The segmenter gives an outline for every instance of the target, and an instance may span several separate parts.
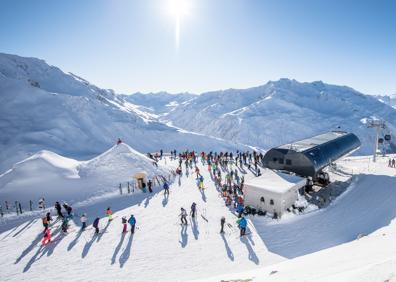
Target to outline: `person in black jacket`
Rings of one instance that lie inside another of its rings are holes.
[[[61,210],[62,208],[59,202],[57,201],[55,204],[55,208],[57,212],[57,216],[60,218],[63,218],[64,217]]]
[[[95,233],[98,234],[99,232],[99,222],[100,218],[98,217],[94,220],[93,225],[94,229],[95,227]]]

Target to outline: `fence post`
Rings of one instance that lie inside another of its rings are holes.
[[[2,218],[4,215],[2,205],[0,205],[0,214]]]
[[[128,180],[127,186],[128,184],[127,188],[128,194],[131,192],[130,189],[130,184]]]
[[[121,196],[122,194],[122,187],[121,182],[119,186],[120,194]]]
[[[30,207],[30,211],[34,210],[33,209],[33,203],[31,199],[29,202]]]
[[[19,202],[15,201],[15,206],[17,215],[19,215],[18,203]]]
[[[23,213],[21,203],[20,202],[18,203],[20,214],[22,214]]]
[[[10,210],[9,209],[9,206],[8,201],[5,201],[6,211]]]

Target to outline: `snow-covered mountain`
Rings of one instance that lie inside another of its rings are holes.
[[[271,81],[262,86],[242,90],[234,89],[204,93],[181,104],[162,116],[163,120],[185,129],[255,146],[261,147],[265,149],[334,129],[340,129],[354,132],[359,136],[362,142],[361,154],[371,153],[374,133],[371,129],[367,129],[364,121],[368,118],[374,116],[385,120],[391,132],[396,133],[396,110],[388,105],[380,102],[375,97],[362,94],[349,87],[326,84],[320,81],[309,83],[301,83],[295,80],[283,79],[277,81]]]
[[[392,94],[394,95],[377,95],[376,98],[380,101],[389,105],[395,108],[396,108],[396,94]]]
[[[154,114],[162,114],[167,113],[171,111],[180,105],[185,103],[190,100],[196,97],[197,95],[186,93],[172,94],[165,92],[159,92],[157,93],[135,93],[131,95],[123,95],[124,99],[129,102],[141,106],[141,110],[147,111]]]
[[[218,139],[188,132],[166,125],[158,121],[156,117],[147,111],[143,111],[137,106],[125,100],[122,95],[117,95],[111,90],[101,89],[74,74],[66,74],[56,67],[50,66],[42,60],[0,53],[0,173],[8,169],[14,164],[41,150],[49,150],[65,156],[80,159],[86,159],[97,155],[113,144],[119,136],[138,151],[143,152],[158,150],[162,148],[166,150],[177,149],[196,148],[197,150],[228,149],[236,148],[236,144]]]

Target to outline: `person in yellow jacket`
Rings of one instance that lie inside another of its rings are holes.
[[[107,216],[109,221],[113,220],[112,219],[112,215],[113,213],[110,207],[108,207],[106,211],[106,216]]]

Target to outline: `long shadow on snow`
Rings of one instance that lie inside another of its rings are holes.
[[[77,234],[73,240],[73,242],[72,240],[68,246],[67,250],[70,251],[77,243],[79,239],[84,231],[80,230],[77,233]]]
[[[84,258],[86,257],[92,245],[96,239],[97,238],[97,234],[95,233],[90,240],[91,241],[87,241],[83,249],[81,257]]]
[[[225,239],[225,234],[223,233],[221,233],[221,236],[225,246],[227,253],[228,256],[231,261],[234,261],[234,256],[232,251],[229,246],[226,237]]]
[[[198,226],[198,222],[196,218],[191,218],[190,216],[190,221],[191,227],[195,240],[198,240],[199,234]]]
[[[15,237],[17,236],[23,232],[31,227],[36,220],[37,219],[33,219],[31,220],[22,228],[11,237]]]
[[[42,258],[46,253],[48,257],[49,256],[52,255],[53,252],[56,247],[64,237],[60,232],[58,228],[52,235],[52,239],[51,243],[47,243],[47,245],[43,246],[41,244],[35,254],[31,258],[26,265],[23,270],[23,272],[27,272],[35,262]],[[35,244],[33,248],[38,246]],[[41,236],[39,237],[42,237],[42,233]]]
[[[115,249],[111,260],[111,264],[113,265],[115,263],[117,255],[121,248],[125,238],[126,233],[123,233],[118,244]]]
[[[396,177],[385,176],[381,175],[359,175],[352,183],[350,187],[340,197],[327,208],[304,215],[298,216],[292,219],[278,222],[270,221],[268,224],[268,219],[263,219],[255,218],[253,222],[260,236],[263,240],[269,251],[280,255],[289,259],[308,254],[355,240],[359,234],[369,234],[380,228],[389,225],[392,220],[396,217]]]
[[[258,265],[259,263],[259,259],[256,254],[250,243],[250,240],[246,237],[252,236],[250,235],[246,235],[242,237],[241,236],[240,241],[244,243],[249,253],[248,258],[253,262]]]
[[[43,237],[43,233],[40,232],[36,237],[31,243],[22,253],[16,260],[14,263],[15,264],[19,263],[23,258],[35,248],[42,238]]]
[[[163,207],[164,207],[168,204],[169,196],[168,194],[164,194],[164,197],[162,203]]]
[[[107,230],[110,225],[110,223],[113,221],[108,220],[106,226],[101,230],[100,231],[98,236],[97,237],[97,242],[99,242],[104,234],[104,232],[105,234]]]
[[[120,267],[121,269],[128,260],[130,256],[131,246],[132,248],[132,243],[134,235],[132,234],[130,234],[130,235],[127,246],[125,248],[122,254],[121,254],[119,258]]]
[[[180,243],[182,248],[185,248],[187,244],[188,240],[187,227],[188,226],[183,224],[181,227],[181,231],[180,236],[181,234],[181,240],[179,240],[179,244]]]

